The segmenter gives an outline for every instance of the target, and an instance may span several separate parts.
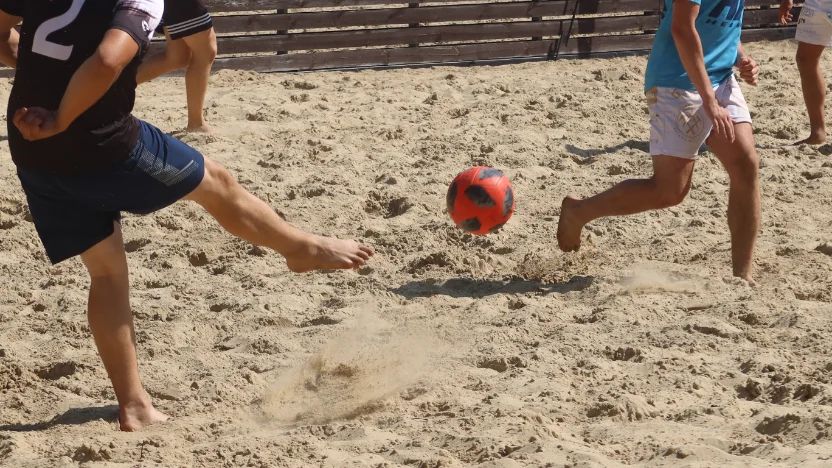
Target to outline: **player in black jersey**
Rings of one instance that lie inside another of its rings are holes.
[[[0,61],[17,69],[8,107],[9,145],[36,229],[53,264],[80,255],[91,276],[88,313],[91,331],[119,401],[121,429],[136,430],[168,418],[153,407],[139,380],[133,322],[129,301],[129,282],[127,262],[119,224],[121,211],[143,214],[162,209],[183,198],[199,203],[228,231],[255,244],[267,246],[283,254],[291,271],[356,268],[368,260],[373,250],[355,242],[315,236],[295,229],[281,219],[269,206],[243,189],[228,171],[184,143],[131,116],[135,97],[136,71],[162,12],[162,0],[0,0]],[[19,36],[12,28],[23,21]]]
[[[188,111],[188,122],[186,130],[190,132],[213,132],[213,128],[206,123],[204,117],[204,106],[212,65],[217,53],[217,41],[212,19],[202,0],[166,0],[162,21],[162,28],[167,38],[167,45],[165,51],[148,57],[139,69],[137,79],[139,84],[149,81],[170,72],[185,68],[185,82]]]

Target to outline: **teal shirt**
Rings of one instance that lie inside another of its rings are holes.
[[[737,51],[740,40],[744,6],[744,0],[679,0],[700,4],[700,11],[694,24],[702,42],[706,69],[713,85],[717,85],[730,76],[738,55]],[[665,0],[665,7],[648,62],[645,78],[645,91],[655,86],[691,90],[695,88],[683,66],[671,33],[671,26],[674,0]]]

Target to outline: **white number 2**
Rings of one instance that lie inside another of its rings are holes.
[[[54,43],[47,40],[49,35],[71,24],[78,16],[86,0],[72,0],[72,3],[68,11],[61,15],[45,21],[39,26],[34,35],[32,51],[38,54],[63,61],[68,60],[71,54],[73,47]]]

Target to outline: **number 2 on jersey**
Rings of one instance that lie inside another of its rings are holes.
[[[66,27],[72,23],[78,16],[86,0],[73,0],[69,10],[61,15],[45,21],[39,26],[34,35],[32,51],[38,54],[59,60],[65,61],[69,59],[73,48],[72,45],[63,45],[48,41],[47,37],[54,32]]]

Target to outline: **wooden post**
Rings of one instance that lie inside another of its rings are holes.
[[[661,14],[661,11],[649,10],[643,13],[644,16],[657,16]],[[651,29],[647,28],[643,31],[645,35],[646,34],[655,34],[657,33],[657,29]]]
[[[288,13],[288,9],[279,9],[275,11],[278,14],[284,14]],[[275,32],[279,35],[284,35],[288,34],[288,31],[284,30],[279,30]],[[286,51],[280,51],[280,50],[276,52],[276,55],[283,55],[289,53]]]
[[[418,2],[414,3],[409,3],[408,6],[410,8],[416,8],[420,7]],[[407,25],[410,28],[415,28],[419,27],[419,23],[411,23]],[[408,47],[417,47],[420,45],[417,43],[415,44],[408,44]]]
[[[542,21],[542,17],[532,17],[532,22],[540,22]],[[543,37],[541,36],[539,37],[532,37],[533,42],[534,41],[538,41],[543,39]],[[537,1],[534,2],[537,3]]]

